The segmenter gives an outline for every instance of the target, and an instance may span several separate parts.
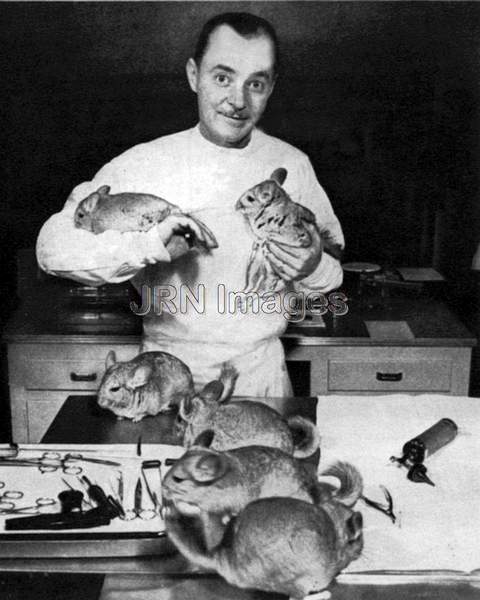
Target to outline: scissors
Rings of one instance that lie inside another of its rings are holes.
[[[28,514],[38,514],[42,512],[45,507],[53,506],[57,502],[52,498],[44,497],[40,497],[35,500],[35,505],[31,506],[23,507],[15,507],[14,502],[10,502],[2,501],[0,504],[0,515],[7,515],[23,513]],[[23,493],[19,492],[21,493],[23,497]]]
[[[37,466],[42,473],[49,472],[53,472],[60,468],[67,474],[78,475],[83,472],[83,468],[77,465],[67,464],[74,462],[87,462],[109,466],[119,467],[121,464],[117,462],[103,459],[86,457],[79,453],[66,453],[63,458],[60,452],[54,451],[47,451],[43,452],[40,458],[18,458],[18,454],[19,450],[17,445],[12,444],[7,448],[0,448],[0,466]]]
[[[46,451],[41,455],[40,459],[32,459],[38,466],[41,473],[54,472],[61,467],[64,474],[79,475],[84,470],[78,465],[69,464],[79,458],[73,458],[67,455],[63,458],[59,452]]]
[[[44,473],[49,472],[53,472],[60,468],[67,474],[77,475],[81,473],[83,469],[79,466],[70,464],[75,459],[69,459],[68,457],[62,458],[60,454],[56,452],[44,452],[40,458],[17,459],[15,458],[0,459],[0,466],[7,466],[28,467],[35,466],[39,468],[40,472]]]
[[[391,494],[385,486],[381,485],[378,487],[380,487],[384,494],[386,502],[386,504],[374,501],[362,495],[361,497],[366,504],[371,507],[383,513],[388,516],[391,520],[394,525],[397,519],[397,517],[393,510],[393,500]]]
[[[62,467],[63,474],[78,475],[84,471],[79,465],[70,464],[76,462],[87,462],[109,466],[121,466],[120,463],[112,461],[101,459],[86,457],[79,453],[66,453],[63,459],[60,453],[51,451],[48,451],[43,453],[41,458],[39,460],[41,464],[38,469],[42,472],[53,472]]]
[[[37,466],[42,473],[53,472],[61,468],[63,473],[73,475],[80,475],[83,471],[82,467],[77,464],[71,464],[77,462],[88,462],[110,466],[120,466],[120,463],[108,460],[85,457],[81,454],[71,453],[66,454],[63,458],[59,452],[51,451],[44,451],[40,458],[27,458],[23,459],[11,458],[0,458],[0,466]]]
[[[17,500],[23,497],[24,495],[22,491],[5,490],[0,496],[0,512],[4,510],[12,509],[15,507],[15,503],[11,500]],[[3,489],[5,486],[5,482],[0,481],[0,489]]]

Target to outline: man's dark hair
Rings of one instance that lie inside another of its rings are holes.
[[[244,12],[227,12],[215,16],[206,22],[201,31],[195,48],[194,59],[197,65],[199,65],[206,51],[210,36],[216,28],[222,25],[228,25],[240,35],[244,37],[256,37],[260,35],[266,35],[272,42],[274,49],[274,67],[276,72],[278,72],[279,64],[279,45],[277,36],[273,27],[267,20],[252,14]]]

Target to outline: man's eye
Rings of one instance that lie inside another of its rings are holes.
[[[251,89],[256,92],[263,92],[265,88],[265,83],[262,81],[257,80],[250,82],[249,86],[250,88]]]
[[[225,86],[229,84],[230,80],[228,76],[224,74],[217,74],[215,77],[215,82],[221,86]]]

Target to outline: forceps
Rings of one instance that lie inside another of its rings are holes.
[[[53,506],[57,502],[52,498],[44,497],[40,497],[36,499],[34,506],[20,507],[15,507],[15,504],[12,502],[0,502],[0,515],[6,515],[22,513],[29,514],[37,514],[41,513],[43,508]],[[23,495],[24,494],[20,492]]]
[[[155,509],[147,509],[142,507],[142,498],[143,488],[141,475],[137,480],[134,492],[134,507],[124,511],[123,520],[131,520],[137,517],[143,520],[152,520],[157,514]],[[137,457],[141,457],[142,453],[142,437],[139,435],[136,451]],[[145,480],[147,487],[149,483]],[[123,477],[121,480],[123,485]]]
[[[156,509],[151,509],[143,508],[142,503],[142,480],[139,476],[135,487],[134,498],[134,507],[126,510],[123,519],[128,521],[136,518],[137,517],[141,519],[147,521],[153,519],[157,514]]]

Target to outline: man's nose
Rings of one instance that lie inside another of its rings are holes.
[[[237,110],[241,110],[246,107],[246,99],[245,92],[243,86],[238,85],[232,88],[229,95],[228,100],[229,104]]]

